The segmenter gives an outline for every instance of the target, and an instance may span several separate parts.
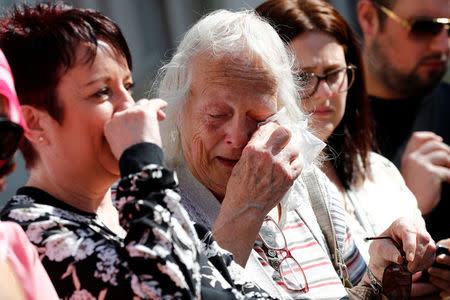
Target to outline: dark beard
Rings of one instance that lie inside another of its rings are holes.
[[[426,95],[431,92],[432,89],[438,85],[444,75],[445,75],[446,69],[429,72],[428,77],[425,79],[418,77],[417,71],[423,61],[432,58],[440,58],[441,54],[435,54],[424,57],[418,62],[413,70],[409,74],[405,74],[394,68],[388,59],[385,53],[384,48],[381,44],[378,39],[375,39],[371,48],[366,48],[370,64],[369,69],[375,76],[379,80],[390,90],[394,90],[402,95],[406,98],[411,96],[420,97]]]

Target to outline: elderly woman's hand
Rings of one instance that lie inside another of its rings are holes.
[[[408,270],[413,273],[427,268],[433,264],[436,247],[434,243],[423,224],[404,218],[399,218],[393,222],[389,228],[379,236],[389,236],[399,243],[406,255],[407,265]],[[370,257],[369,267],[371,271],[381,283],[384,270],[390,263],[403,263],[403,259],[400,252],[391,240],[387,239],[372,241],[369,249]],[[365,281],[369,282],[369,278],[365,277]]]
[[[220,245],[234,254],[238,263],[244,265],[247,259],[263,220],[270,210],[277,205],[299,175],[303,167],[303,162],[300,155],[300,149],[295,145],[289,142],[292,134],[288,129],[273,122],[270,122],[258,128],[244,149],[240,158],[233,170],[228,182],[226,192],[219,215],[213,229],[214,236]]]
[[[297,146],[289,143],[292,133],[286,128],[275,123],[271,122],[260,127],[253,135],[251,139],[243,151],[241,157],[233,170],[228,182],[225,198],[221,206],[231,205],[236,213],[236,208],[244,208],[248,205],[253,205],[259,208],[261,213],[261,217],[265,217],[273,207],[277,205],[287,191],[300,174],[303,166],[303,162],[299,157],[300,150]]]
[[[161,110],[168,106],[166,102],[160,99],[154,99],[150,100],[146,99],[141,99],[132,107],[114,114],[113,118],[106,123],[104,129],[105,136],[113,154],[118,160],[125,149],[137,143],[144,142],[150,142],[162,147],[158,121],[164,120],[165,116],[164,112]]]

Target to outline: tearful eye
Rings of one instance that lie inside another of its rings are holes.
[[[248,118],[254,122],[258,123],[263,122],[267,119],[266,118],[262,119],[264,118],[260,118],[250,117]]]
[[[106,100],[110,94],[110,92],[109,88],[102,88],[94,94],[93,95],[92,97],[101,100]]]
[[[129,90],[130,95],[133,91],[131,90],[134,88],[135,84],[134,82],[130,82],[132,83],[127,83],[125,84],[125,88],[128,92]]]
[[[216,119],[224,118],[228,115],[224,114],[209,114],[209,117]]]

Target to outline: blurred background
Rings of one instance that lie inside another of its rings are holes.
[[[128,42],[133,57],[133,76],[136,84],[133,93],[136,100],[145,97],[150,97],[149,91],[152,85],[157,70],[162,64],[170,59],[171,55],[187,29],[203,15],[211,11],[222,8],[234,10],[247,9],[253,9],[265,0],[133,0],[129,1],[117,0],[72,0],[74,1],[63,1],[76,7],[93,8],[108,16],[119,24]],[[17,170],[7,178],[7,187],[0,195],[0,208],[15,193],[16,189],[25,183],[28,175],[24,167],[24,163],[20,153],[16,156]],[[360,31],[355,14],[357,0],[329,0],[350,23],[359,37]],[[5,0],[0,0],[0,10],[2,15],[16,3],[21,3],[25,1]],[[40,1],[29,1],[25,3],[35,3]],[[449,78],[449,72],[447,72],[447,81]]]

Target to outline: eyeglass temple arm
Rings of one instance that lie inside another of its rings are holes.
[[[385,236],[379,236],[375,237],[367,237],[363,240],[367,241],[372,240],[388,239],[392,241],[393,243],[401,253],[402,256],[404,256],[406,255],[399,243],[392,238],[393,237]]]
[[[391,10],[384,6],[375,2],[373,2],[374,4],[388,16],[395,20],[396,21],[409,30],[411,29],[411,26],[409,22],[401,18],[397,15]]]

